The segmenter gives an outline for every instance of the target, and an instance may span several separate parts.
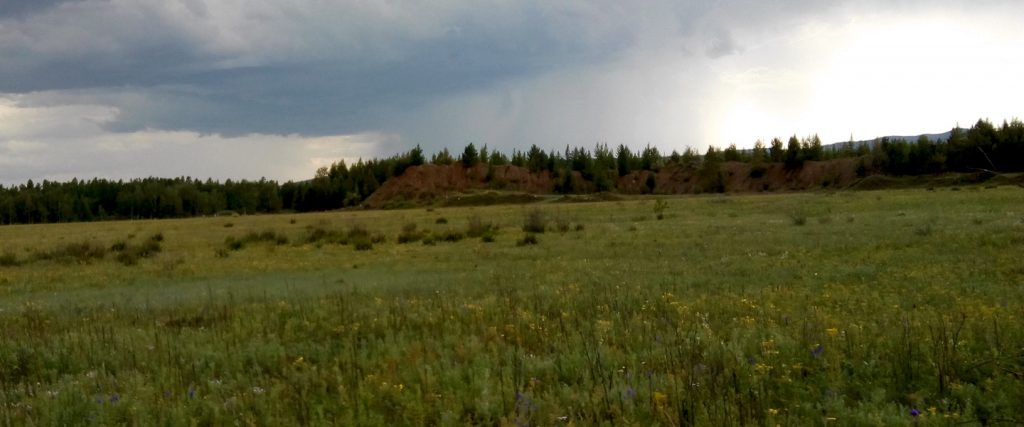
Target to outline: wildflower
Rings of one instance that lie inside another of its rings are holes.
[[[921,411],[915,408],[912,408],[910,411],[910,415],[913,417],[918,417],[921,413]]]
[[[830,328],[826,329],[826,332],[829,337],[834,337],[838,336],[840,331],[836,328],[832,327],[834,328]]]
[[[779,412],[779,410],[774,408],[769,408],[768,411],[769,414],[772,415],[777,415]]]
[[[255,394],[260,395],[264,393],[265,391],[263,388],[258,386],[254,386],[251,391]]]
[[[120,401],[120,397],[118,393],[117,395],[116,393],[112,395],[111,394],[109,401],[112,403],[116,403]]]
[[[666,405],[668,400],[668,396],[664,393],[660,392],[654,392],[653,399],[656,406],[661,407]]]
[[[189,399],[195,399],[197,393],[194,387],[189,387],[188,392],[187,390],[187,395]]]
[[[936,407],[934,406],[928,408],[928,412],[932,415],[936,415],[938,411]]]
[[[817,344],[811,351],[811,356],[814,358],[818,358],[822,356],[824,352],[824,348],[821,344]]]
[[[626,389],[623,393],[625,399],[631,400],[637,397],[637,393],[633,387],[630,386],[626,388]]]

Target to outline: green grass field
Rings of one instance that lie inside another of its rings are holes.
[[[665,198],[664,220],[656,220],[654,197],[589,203],[544,202],[521,206],[495,206],[0,227],[0,419],[6,425],[608,425],[1016,425],[1024,422],[1024,191],[1016,187],[950,189]],[[525,245],[524,219],[539,210],[547,230]],[[470,223],[496,226],[481,237],[465,237]]]

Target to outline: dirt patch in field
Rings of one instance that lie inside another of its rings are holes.
[[[442,165],[426,164],[409,168],[400,176],[388,180],[364,202],[364,206],[371,208],[384,208],[436,203],[447,204],[449,199],[458,198],[465,192],[487,189],[532,194],[549,194],[554,192],[554,182],[550,174],[546,171],[536,174],[531,173],[525,168],[508,165],[490,167],[486,165],[479,165],[469,168],[457,163],[452,165]]]

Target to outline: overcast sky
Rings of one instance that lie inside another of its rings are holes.
[[[429,154],[446,146],[458,152],[468,141],[506,151],[535,144],[547,148],[626,144],[638,148],[651,144],[667,152],[710,145],[750,147],[758,139],[817,133],[827,142],[882,136],[940,132],[984,118],[999,122],[1021,116],[1024,96],[1024,1],[816,1],[804,0],[550,1],[110,0],[0,0],[0,183],[91,177],[125,178],[163,176],[297,180],[310,178],[317,167],[334,161],[397,154],[419,143]]]

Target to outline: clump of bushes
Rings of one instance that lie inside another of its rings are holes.
[[[7,251],[0,255],[0,267],[12,267],[19,266],[20,262],[17,257],[13,252]]]
[[[327,230],[319,227],[309,227],[310,233],[305,239],[305,243],[313,243],[317,244],[326,243],[344,245],[353,244],[359,250],[367,250],[372,248],[372,244],[377,243],[382,243],[386,241],[386,237],[380,233],[372,233],[367,229],[360,225],[354,225],[346,231]]]
[[[438,232],[434,235],[434,239],[438,241],[449,242],[457,242],[461,240],[465,237],[463,233],[448,229],[450,230],[446,230]]]
[[[402,230],[397,239],[398,243],[402,244],[415,242],[423,239],[425,233],[419,231],[416,223],[411,222],[406,224],[402,228]]]
[[[531,233],[543,233],[545,230],[547,220],[543,212],[539,209],[533,209],[526,214],[522,228],[524,232]]]
[[[804,226],[807,222],[807,215],[801,212],[795,212],[789,215],[792,223],[797,226]]]
[[[519,240],[516,243],[517,246],[535,245],[539,243],[535,233],[527,233]]]
[[[447,224],[448,224],[448,220],[444,217],[440,217],[435,220],[436,225],[437,224],[442,224],[440,225]]]
[[[86,263],[96,259],[101,259],[108,253],[106,248],[90,241],[83,241],[64,245],[45,252],[39,252],[35,254],[35,258],[39,260],[49,260],[66,263],[69,262]]]
[[[161,243],[164,239],[163,233],[158,233],[153,235],[138,245],[131,245],[124,242],[118,242],[111,246],[111,251],[116,253],[116,260],[126,266],[136,265],[140,259],[150,258],[162,251]]]
[[[267,242],[277,245],[285,245],[290,241],[286,235],[271,230],[267,230],[262,232],[251,232],[240,238],[229,236],[225,238],[225,248],[232,251],[240,250],[249,244]]]

